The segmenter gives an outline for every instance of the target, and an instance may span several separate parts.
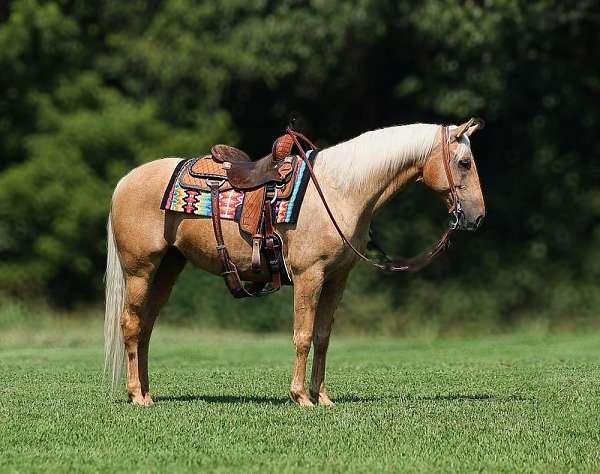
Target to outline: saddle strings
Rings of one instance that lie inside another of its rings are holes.
[[[288,127],[286,131],[292,138],[308,170],[316,189],[333,225],[343,241],[360,259],[381,270],[393,272],[416,272],[428,265],[433,260],[445,251],[450,245],[450,236],[456,228],[452,226],[445,231],[437,243],[431,250],[411,259],[399,259],[394,261],[382,250],[381,252],[387,261],[383,263],[372,260],[357,249],[347,238],[337,222],[329,206],[314,172],[313,168],[300,143],[299,139],[318,153],[317,147],[304,135]],[[450,168],[449,140],[448,127],[442,126],[442,156],[453,202],[452,206],[448,213],[455,213],[460,206]]]

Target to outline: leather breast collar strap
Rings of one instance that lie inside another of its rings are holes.
[[[331,210],[316,177],[312,166],[304,151],[300,141],[305,142],[316,154],[317,148],[311,141],[302,134],[288,127],[286,132],[292,137],[302,159],[306,165],[316,189],[333,225],[344,242],[360,259],[381,270],[393,272],[415,272],[425,267],[449,247],[451,235],[458,226],[462,210],[450,168],[449,135],[448,126],[443,126],[441,131],[442,151],[442,158],[446,175],[449,185],[452,202],[449,212],[453,217],[453,221],[434,247],[428,251],[414,258],[397,260],[395,261],[388,257],[382,249],[376,243],[373,247],[378,250],[384,256],[385,262],[379,262],[371,259],[358,250],[349,240],[342,231]]]

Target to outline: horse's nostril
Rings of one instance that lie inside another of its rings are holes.
[[[481,215],[477,217],[475,221],[475,227],[478,228],[480,226],[484,219],[484,217],[485,216]]]

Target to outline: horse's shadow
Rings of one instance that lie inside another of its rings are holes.
[[[339,404],[352,403],[360,403],[394,401],[427,402],[499,402],[522,401],[530,401],[534,398],[527,398],[517,394],[509,395],[494,395],[482,393],[477,393],[473,394],[440,394],[428,396],[407,394],[401,395],[363,396],[351,394],[341,395],[335,398],[334,402]],[[183,395],[161,396],[154,397],[154,401],[173,402],[202,402],[218,404],[244,404],[277,405],[292,404],[291,400],[286,397],[248,396],[220,395],[199,395],[185,394]]]
[[[530,401],[534,398],[528,398],[517,394],[507,395],[496,395],[481,393],[473,394],[447,394],[425,395],[415,395],[411,394],[395,395],[369,396],[371,397],[351,395],[343,395],[335,399],[341,403],[360,403],[367,402],[390,401],[395,400],[417,402],[498,402],[521,401]]]
[[[212,395],[198,395],[186,394],[184,395],[162,396],[153,397],[155,402],[165,401],[168,402],[190,402],[199,401],[208,403],[223,404],[254,404],[277,405],[282,405],[291,402],[289,398],[279,397],[255,396]]]

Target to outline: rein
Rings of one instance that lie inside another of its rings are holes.
[[[462,209],[450,168],[449,133],[447,126],[443,126],[441,131],[442,137],[442,157],[453,203],[448,212],[452,214],[453,220],[438,242],[431,250],[413,258],[394,261],[376,244],[372,246],[382,253],[386,261],[381,263],[371,259],[358,250],[347,238],[337,222],[329,206],[315,174],[312,166],[301,145],[300,140],[317,152],[316,146],[302,134],[288,127],[286,133],[293,139],[302,159],[306,165],[316,189],[333,225],[343,241],[360,259],[381,270],[393,272],[416,272],[428,265],[437,257],[443,253],[450,245],[450,238],[453,232],[457,229],[462,212]]]

